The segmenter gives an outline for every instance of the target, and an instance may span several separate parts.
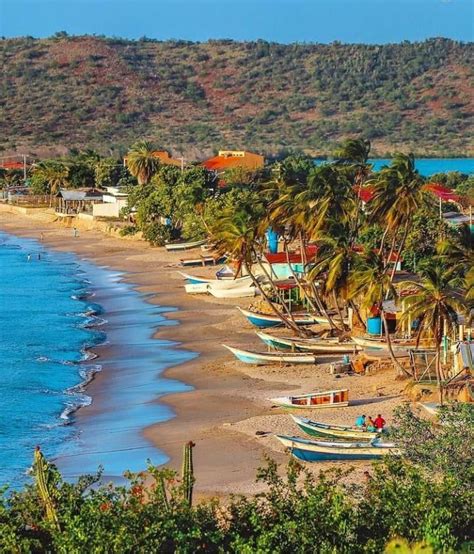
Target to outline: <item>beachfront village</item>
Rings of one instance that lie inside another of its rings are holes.
[[[455,551],[472,539],[471,517],[464,507],[472,501],[473,386],[474,350],[472,319],[474,293],[473,178],[456,172],[422,176],[411,154],[397,153],[382,168],[374,169],[368,140],[350,138],[340,143],[329,159],[316,161],[300,152],[272,160],[245,150],[221,150],[207,160],[190,163],[145,140],[136,141],[122,159],[105,158],[93,151],[72,152],[68,157],[48,160],[12,157],[1,160],[2,212],[46,220],[79,239],[93,230],[133,245],[147,244],[161,251],[176,284],[196,304],[219,306],[238,322],[239,332],[229,332],[220,348],[223,363],[256,379],[280,381],[280,390],[252,398],[263,406],[258,418],[228,424],[272,455],[272,451],[291,461],[286,478],[271,462],[261,476],[267,486],[262,496],[233,501],[224,513],[210,503],[196,509],[192,490],[199,480],[193,462],[193,442],[184,445],[182,474],[177,479],[156,469],[134,479],[132,488],[119,493],[101,489],[85,499],[80,488],[69,488],[38,451],[35,469],[40,492],[36,517],[55,546],[67,535],[73,548],[87,544],[71,527],[73,518],[81,529],[87,509],[98,521],[88,540],[110,540],[117,528],[105,523],[107,516],[128,522],[121,545],[148,544],[163,546],[166,539],[175,550],[178,531],[163,532],[164,520],[175,522],[191,551],[266,551],[376,552],[425,547],[431,551]],[[146,528],[156,542],[133,543],[133,520],[140,529]],[[11,525],[4,535],[11,540],[31,540]],[[80,508],[68,505],[67,494],[80,498]],[[356,480],[341,475],[355,466]],[[314,535],[318,537],[318,550],[309,548]],[[317,467],[330,472],[321,480]],[[36,494],[33,487],[19,503]]]

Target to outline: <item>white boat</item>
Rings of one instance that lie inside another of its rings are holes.
[[[329,325],[329,319],[323,316],[315,315],[314,318],[315,322],[321,325]],[[336,322],[340,322],[340,318],[334,314],[333,313],[332,317]],[[343,318],[343,321],[345,325],[349,325],[349,321],[347,318]]]
[[[348,389],[341,389],[318,392],[314,392],[306,394],[300,395],[276,397],[268,399],[273,403],[286,408],[307,409],[342,407],[348,406],[349,402],[349,393]]]
[[[185,289],[186,293],[191,294],[207,294],[209,285],[206,283],[190,283],[192,284],[187,284],[185,285]]]
[[[212,279],[201,277],[194,276],[183,272],[178,272],[181,276],[187,280],[189,284],[202,284],[204,283],[211,286],[215,290],[224,290],[248,286],[252,285],[252,279],[248,276],[243,277],[235,279]]]
[[[201,240],[199,241],[190,242],[184,243],[178,243],[166,244],[165,247],[167,251],[180,251],[187,250],[199,247],[200,246],[206,244],[207,240]]]
[[[387,351],[389,350],[387,342],[384,338],[360,336],[353,335],[352,339],[356,344],[362,348],[372,350],[383,350]],[[410,349],[416,348],[416,340],[410,339],[407,340],[403,339],[392,339],[391,342],[392,348],[394,352],[405,352]],[[428,345],[425,341],[421,341],[419,346],[425,349]]]
[[[233,353],[236,358],[245,363],[259,365],[263,365],[275,363],[300,364],[317,364],[317,359],[313,354],[309,353],[274,352],[258,352],[250,351],[228,346],[224,344],[221,346],[223,346]]]
[[[225,289],[215,288],[214,285],[208,285],[208,292],[213,296],[217,298],[236,298],[253,297],[260,294],[260,291],[254,286],[237,287],[233,288]]]
[[[295,351],[307,351],[321,353],[334,354],[355,353],[362,348],[352,342],[341,342],[336,338],[322,339],[318,339],[294,337],[280,337],[261,332],[256,333],[263,342],[272,348]]]
[[[377,441],[352,443],[354,442],[334,442],[314,441],[298,437],[275,435],[289,451],[294,456],[304,461],[311,462],[330,460],[361,460],[381,458],[386,455],[400,455],[400,451],[394,443],[384,443]]]

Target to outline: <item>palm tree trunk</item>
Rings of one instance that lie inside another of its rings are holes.
[[[356,315],[356,317],[358,321],[362,327],[365,327],[366,323],[363,320],[360,313],[359,309],[353,300],[349,300],[348,302],[353,311]]]
[[[397,367],[400,373],[408,377],[411,377],[411,374],[400,364],[395,356],[392,345],[391,340],[390,334],[388,328],[387,322],[383,308],[380,310],[382,322],[389,352],[392,363]]]
[[[315,313],[320,313],[320,310],[315,305],[310,297],[306,293],[303,284],[292,267],[290,260],[290,256],[288,248],[288,244],[287,241],[284,241],[284,248],[286,256],[288,266],[292,275],[296,282],[300,290],[302,295],[305,296],[310,306]],[[302,260],[303,262],[303,257]]]
[[[408,221],[405,227],[400,245],[397,251],[396,260],[396,261],[393,266],[391,274],[390,281],[393,282],[396,271],[397,265],[400,260],[401,254],[404,248],[408,233],[409,227]]]
[[[321,298],[316,286],[314,282],[310,281],[310,287],[312,292],[320,307],[321,312],[328,321],[330,326],[332,330],[340,330],[338,326],[335,324],[334,320],[327,310]]]
[[[443,405],[443,387],[441,377],[441,351],[440,344],[437,340],[436,349],[436,373],[437,385],[439,393],[440,404]]]
[[[345,330],[346,328],[344,321],[343,315],[340,308],[335,290],[332,291],[333,298],[335,305],[341,324],[342,330]]]
[[[389,253],[385,262],[384,263],[385,273],[388,268],[395,249],[396,240],[398,232],[396,230],[392,240]]]
[[[380,255],[383,255],[383,251],[385,244],[386,238],[390,229],[390,227],[391,226],[387,225],[384,232],[382,236],[380,247]]]
[[[297,334],[300,335],[301,331],[298,327],[295,322],[288,319],[276,307],[262,287],[258,280],[256,279],[247,262],[244,262],[244,265],[249,276],[251,277],[252,281],[277,317],[283,322],[286,327],[292,330]]]

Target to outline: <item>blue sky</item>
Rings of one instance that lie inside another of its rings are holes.
[[[231,38],[237,40],[254,40],[259,38],[279,42],[356,42],[379,43],[421,40],[429,37],[440,36],[467,41],[473,41],[474,0],[172,0],[0,0],[0,35],[6,37],[31,35],[37,37],[49,36],[62,29],[70,34],[100,34],[130,38],[149,37],[163,40],[172,38],[199,41],[215,38]]]

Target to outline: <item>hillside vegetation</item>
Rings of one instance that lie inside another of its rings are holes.
[[[46,154],[63,153],[71,147],[93,147],[107,154],[118,154],[139,136],[151,138],[172,151],[195,159],[220,147],[245,148],[271,154],[292,148],[303,149],[313,154],[326,154],[342,136],[362,135],[371,140],[376,154],[385,154],[396,150],[413,151],[420,155],[473,155],[474,147],[468,131],[473,109],[471,61],[474,57],[473,45],[442,39],[388,45],[298,44],[284,45],[260,41],[243,43],[225,40],[194,43],[179,41],[160,42],[144,39],[136,41],[88,36],[70,37],[60,33],[49,39],[18,38],[0,40],[0,49],[3,72],[0,102],[0,150]]]

